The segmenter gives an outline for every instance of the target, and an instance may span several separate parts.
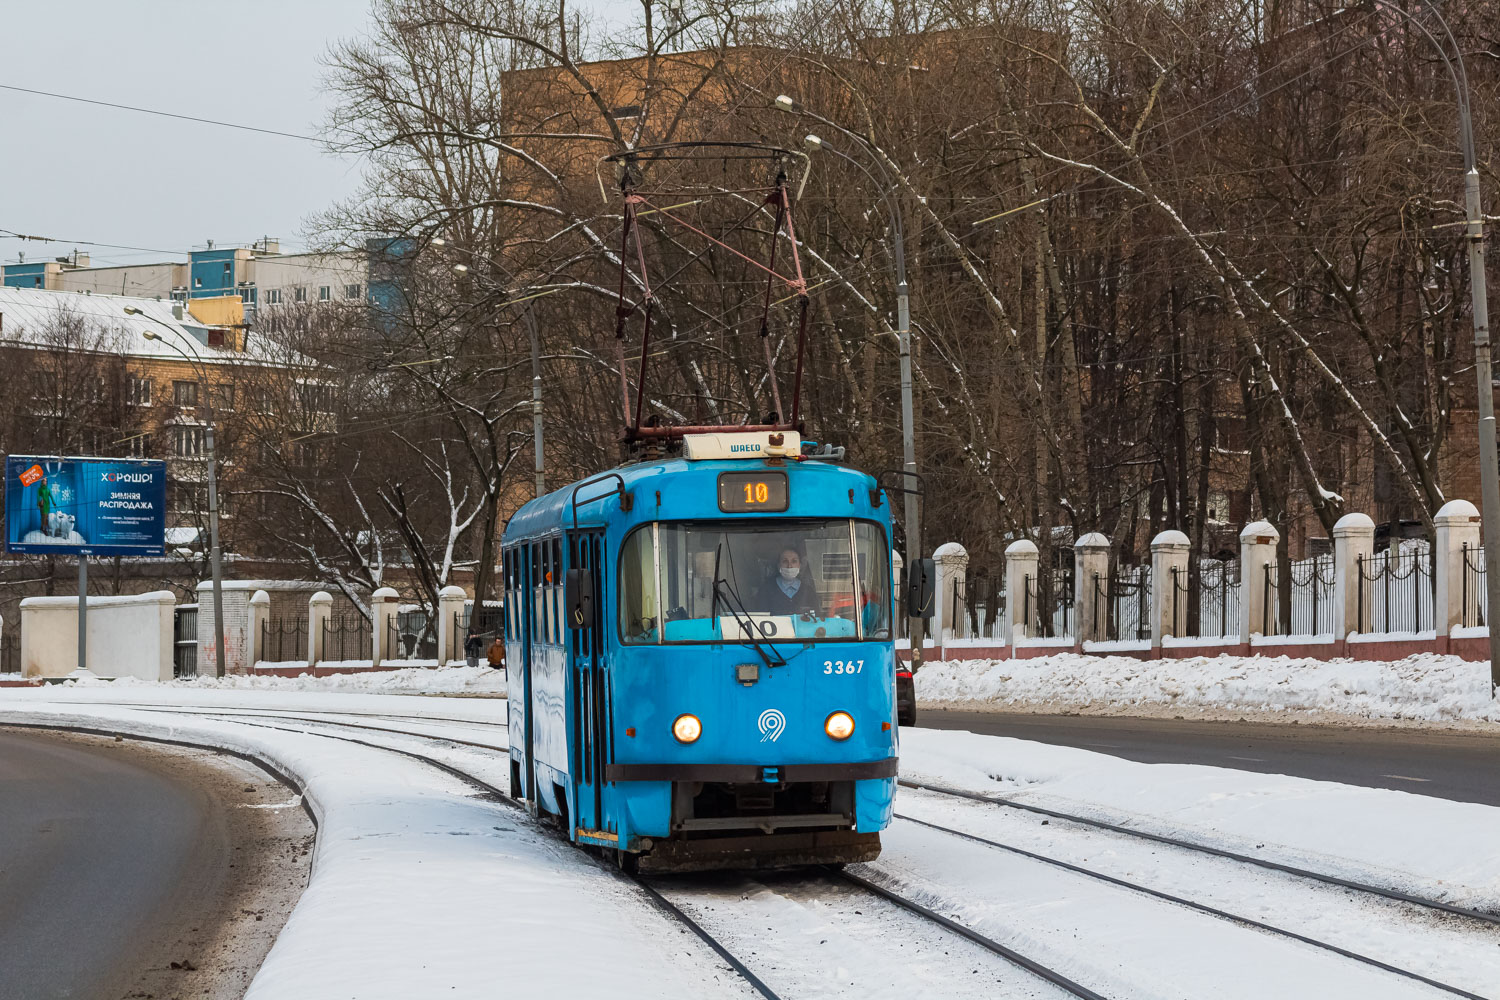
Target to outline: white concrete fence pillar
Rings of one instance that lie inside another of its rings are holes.
[[[314,666],[324,658],[324,627],[331,615],[333,599],[329,592],[317,591],[309,599],[308,630],[308,648],[309,666]]]
[[[1079,643],[1104,640],[1107,631],[1110,540],[1100,532],[1090,532],[1079,538],[1074,545],[1074,609],[1076,637]],[[1102,591],[1103,596],[1096,597],[1097,591]]]
[[[438,639],[437,666],[444,666],[451,660],[462,658],[462,636],[456,622],[464,606],[466,595],[463,588],[450,584],[439,592],[437,633]]]
[[[1334,609],[1334,633],[1337,640],[1343,640],[1359,629],[1360,596],[1364,586],[1360,566],[1361,559],[1367,562],[1372,557],[1375,524],[1367,514],[1355,512],[1342,516],[1333,528],[1335,586]]]
[[[1453,628],[1468,621],[1477,623],[1478,595],[1476,586],[1466,586],[1465,550],[1468,549],[1468,560],[1476,566],[1482,564],[1482,553],[1478,551],[1480,543],[1480,516],[1473,504],[1466,500],[1456,499],[1448,502],[1439,510],[1433,520],[1436,531],[1434,626],[1438,637],[1449,636]]]
[[[1276,547],[1280,534],[1273,525],[1263,520],[1247,524],[1240,534],[1240,566],[1241,582],[1240,605],[1240,642],[1249,644],[1252,634],[1275,634],[1275,620],[1273,615],[1268,620],[1266,604],[1268,573],[1273,581],[1276,570]]]
[[[936,578],[935,587],[935,631],[940,639],[967,637],[966,596],[966,577],[969,558],[966,549],[958,542],[948,542],[938,547],[933,554]]]
[[[1009,635],[1011,643],[1036,633],[1037,610],[1034,599],[1029,597],[1029,591],[1035,589],[1039,563],[1038,549],[1033,542],[1023,539],[1011,543],[1005,551],[1005,571],[1006,603]]]
[[[371,598],[372,645],[372,666],[379,666],[384,660],[400,659],[400,650],[392,647],[399,596],[393,588],[381,587],[374,591]]]
[[[247,663],[249,671],[253,672],[255,664],[264,659],[266,631],[270,615],[270,596],[265,590],[256,590],[250,598],[249,605],[247,646],[248,650]]]
[[[1191,546],[1189,538],[1182,531],[1166,530],[1158,534],[1151,542],[1151,641],[1153,647],[1160,647],[1166,635],[1179,636],[1187,632],[1187,603],[1188,563]],[[1179,599],[1179,586],[1183,590]]]

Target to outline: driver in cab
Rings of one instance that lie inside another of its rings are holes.
[[[818,610],[819,602],[811,581],[803,575],[802,561],[798,550],[792,547],[785,547],[779,552],[778,571],[762,588],[758,596],[759,609],[767,614],[781,616],[795,616]]]

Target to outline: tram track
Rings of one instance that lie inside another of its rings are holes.
[[[933,910],[860,875],[843,869],[830,869],[834,876],[898,907],[907,912],[913,913],[998,956],[1038,978],[1082,1000],[1108,1000],[1108,998],[1076,982],[1057,971],[1024,955],[960,922],[947,917]]]
[[[175,710],[179,713],[226,719],[236,724],[319,738],[332,739],[407,757],[446,774],[481,794],[485,799],[524,813],[523,807],[498,787],[486,779],[427,754],[344,735],[251,721],[255,718],[372,730],[418,739],[438,739],[495,752],[509,749],[422,733],[327,720],[308,716],[260,715],[250,712],[223,713],[213,710]],[[641,878],[615,869],[601,861],[601,867],[638,888],[650,903],[697,936],[755,991],[766,1000],[784,1000],[701,924]],[[28,728],[66,730],[107,735],[111,730],[59,724],[23,724]],[[212,743],[174,739],[157,741],[221,752],[225,749]],[[272,770],[282,781],[302,795],[302,789],[295,781]],[[256,760],[269,769],[271,764]]]
[[[1298,942],[1371,967],[1384,972],[1412,980],[1446,993],[1472,1000],[1493,1000],[1487,997],[1320,939],[1180,896],[1012,845],[896,812],[895,818],[1106,883],[1121,889],[1187,908],[1232,923]],[[883,893],[888,891],[876,886],[875,890]]]
[[[257,719],[302,723],[309,726],[359,729],[424,740],[438,740],[495,753],[508,752],[508,748],[432,734],[277,711],[224,711],[211,709],[191,710],[191,714],[286,732],[336,739],[367,747],[397,753],[441,770],[508,807],[520,809],[519,804],[486,779],[423,753],[356,738],[248,720]],[[1077,983],[1053,969],[924,906],[851,872],[828,868],[830,875],[919,917],[998,956],[1018,968],[1082,1000],[1106,1000],[1110,999]],[[753,989],[768,1000],[782,1000],[776,992],[721,941],[645,877],[619,872],[615,873],[639,887],[652,903],[690,930],[732,968]],[[419,717],[399,720],[420,724],[430,721]]]
[[[382,714],[341,712],[328,716],[283,710],[220,709],[173,706],[120,705],[124,707],[199,716],[237,724],[337,740],[404,756],[443,772],[489,799],[511,808],[521,808],[504,790],[471,770],[414,749],[348,733],[348,729],[421,741],[436,741],[489,754],[507,754],[508,747],[431,731],[435,722],[505,731],[504,724],[452,718],[438,719]],[[1009,853],[1259,931],[1283,937],[1468,1000],[1490,1000],[1484,996],[1316,938],[1053,857],[900,813],[897,819]],[[1280,872],[1493,926],[1500,923],[1495,915],[1254,857],[993,796],[903,779],[900,784],[929,792],[1027,812]],[[887,902],[981,948],[1070,995],[1091,1000],[1107,998],[966,925],[855,872],[829,869],[830,877]],[[613,873],[631,882],[652,904],[701,940],[761,997],[779,1000],[778,994],[700,921],[646,878],[615,871],[612,865],[604,864]],[[393,727],[352,721],[350,717],[393,722]]]
[[[1428,898],[1383,886],[1375,885],[1183,839],[1136,829],[1127,826],[1033,805],[1008,798],[907,779],[898,779],[899,785],[951,797],[984,803],[995,807],[1015,809],[1155,843],[1253,866],[1312,881],[1492,926],[1500,926],[1500,914],[1488,912]]]

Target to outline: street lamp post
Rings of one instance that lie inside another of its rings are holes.
[[[1388,0],[1377,0],[1380,5],[1404,18],[1433,44],[1449,73],[1456,92],[1459,140],[1464,164],[1465,215],[1477,388],[1478,434],[1486,579],[1486,597],[1491,618],[1500,608],[1500,454],[1497,450],[1491,341],[1488,320],[1486,274],[1483,253],[1484,235],[1477,164],[1470,109],[1470,93],[1461,46],[1435,3],[1427,0],[1422,4],[1439,25],[1452,51],[1452,58],[1441,40],[1412,14]],[[1500,627],[1492,620],[1488,626],[1492,693],[1500,690]]]
[[[540,335],[538,323],[531,305],[527,303],[524,314],[529,333],[532,367],[532,412],[534,455],[534,474],[535,496],[540,498],[545,492],[543,399],[540,354]],[[508,274],[514,279],[514,275],[506,268],[486,255],[471,251],[467,251],[472,255],[480,258]],[[428,241],[432,246],[443,247],[450,244],[442,237],[434,237]],[[461,263],[453,264],[453,270],[460,274],[470,273],[470,267]]]
[[[891,222],[894,246],[893,262],[897,303],[897,324],[902,410],[904,522],[907,545],[905,572],[910,573],[922,552],[917,487],[917,468],[915,454],[913,386],[910,333],[909,288],[906,272],[903,217],[894,195],[894,185],[880,155],[870,156],[880,173],[879,179],[862,163],[816,136],[810,135],[805,139],[808,147],[833,153],[859,169],[879,186]],[[920,618],[909,618],[908,626],[911,648],[911,664],[914,671],[921,667],[924,621]],[[793,112],[801,110],[796,101],[784,94],[774,100],[778,110]],[[869,152],[868,142],[853,132],[820,118]]]
[[[204,432],[207,461],[208,508],[211,548],[210,553],[216,650],[215,655],[215,677],[223,677],[225,673],[225,641],[222,593],[222,577],[218,503],[216,483],[216,456],[211,386],[201,357],[194,347],[189,346],[190,355],[174,343],[147,329],[141,334],[145,339],[159,342],[176,352],[193,365],[204,387],[207,422]],[[133,307],[126,307],[125,312],[154,322],[175,333],[171,327]]]

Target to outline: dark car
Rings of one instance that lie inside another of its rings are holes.
[[[916,703],[913,674],[909,667],[899,663],[896,673],[896,698],[897,722],[899,726],[914,726],[916,722]]]

